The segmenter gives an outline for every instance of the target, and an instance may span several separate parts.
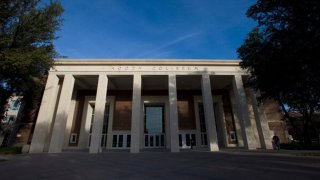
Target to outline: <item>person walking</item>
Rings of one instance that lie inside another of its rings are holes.
[[[272,139],[272,142],[274,150],[280,150],[280,138],[278,136],[274,135]]]

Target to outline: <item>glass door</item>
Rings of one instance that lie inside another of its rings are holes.
[[[165,137],[164,110],[164,106],[162,105],[145,105],[144,108],[144,142],[145,148],[160,148],[165,147]]]

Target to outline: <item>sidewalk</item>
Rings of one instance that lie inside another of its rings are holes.
[[[57,154],[50,154],[46,153],[38,154],[25,154],[1,156],[5,161],[0,161],[0,180],[6,180],[19,179],[23,180],[28,179],[98,179],[250,179],[288,179],[292,180],[297,179],[318,179],[320,175],[320,162],[319,157],[311,156],[297,156],[296,154],[314,153],[309,151],[294,151],[282,150],[278,151],[270,150],[260,150],[250,151],[242,149],[223,149],[218,152],[201,151],[197,150],[184,151],[179,153],[173,153],[165,151],[147,151],[135,154],[124,152],[105,152],[98,154],[90,154],[86,152],[65,152]]]
[[[299,156],[312,157],[316,157],[320,158],[320,150],[288,150],[284,149],[276,150],[272,150],[260,149],[254,150],[236,149],[222,149],[221,152],[230,153],[250,153],[248,154],[256,153],[273,155],[277,156],[281,155],[282,156]]]

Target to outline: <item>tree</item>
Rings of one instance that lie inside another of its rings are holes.
[[[294,128],[297,136],[304,145],[309,146],[311,143],[309,131],[316,127],[312,125],[315,112],[319,111],[320,101],[320,0],[258,0],[256,4],[252,5],[248,10],[246,15],[256,21],[257,25],[248,35],[245,41],[237,51],[239,56],[242,60],[240,66],[249,72],[248,85],[256,90],[260,90],[263,98],[271,98],[279,103],[284,113],[285,118],[289,120]],[[303,130],[300,132],[293,122],[295,118],[293,117],[291,112],[298,112],[301,116],[303,124]],[[320,129],[316,129],[319,134]]]
[[[40,0],[1,0],[0,3],[0,105],[2,105],[11,92],[21,92],[29,94],[34,99],[33,95],[39,96],[39,93],[35,92],[42,88],[39,83],[48,70],[53,64],[56,53],[54,49],[53,40],[56,38],[55,33],[61,25],[62,20],[61,16],[63,9],[59,1],[57,0],[51,1],[47,4],[40,3]]]

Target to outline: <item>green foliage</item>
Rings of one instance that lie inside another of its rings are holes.
[[[320,33],[320,0],[258,0],[256,4],[250,7],[247,12],[247,16],[257,21],[258,25],[251,31],[243,44],[237,51],[239,56],[243,60],[240,64],[242,68],[247,70],[250,75],[248,82],[250,86],[257,90],[259,89],[262,93],[263,98],[272,98],[279,102],[288,120],[293,121],[289,111],[301,112],[304,128],[302,133],[305,138],[300,140],[306,143],[311,139],[308,136],[308,128],[312,122],[312,117],[315,111],[319,111],[320,105]]]
[[[62,20],[61,16],[63,9],[59,1],[55,0],[45,5],[41,5],[40,0],[1,0],[0,3],[0,81],[0,101],[4,101],[12,91],[19,92],[24,92],[29,91],[35,87],[39,86],[39,81],[34,81],[45,75],[48,69],[52,66],[54,61],[53,59],[56,55],[53,44],[53,40],[56,38],[55,33],[61,25]]]
[[[22,147],[0,147],[0,154],[21,154]]]

